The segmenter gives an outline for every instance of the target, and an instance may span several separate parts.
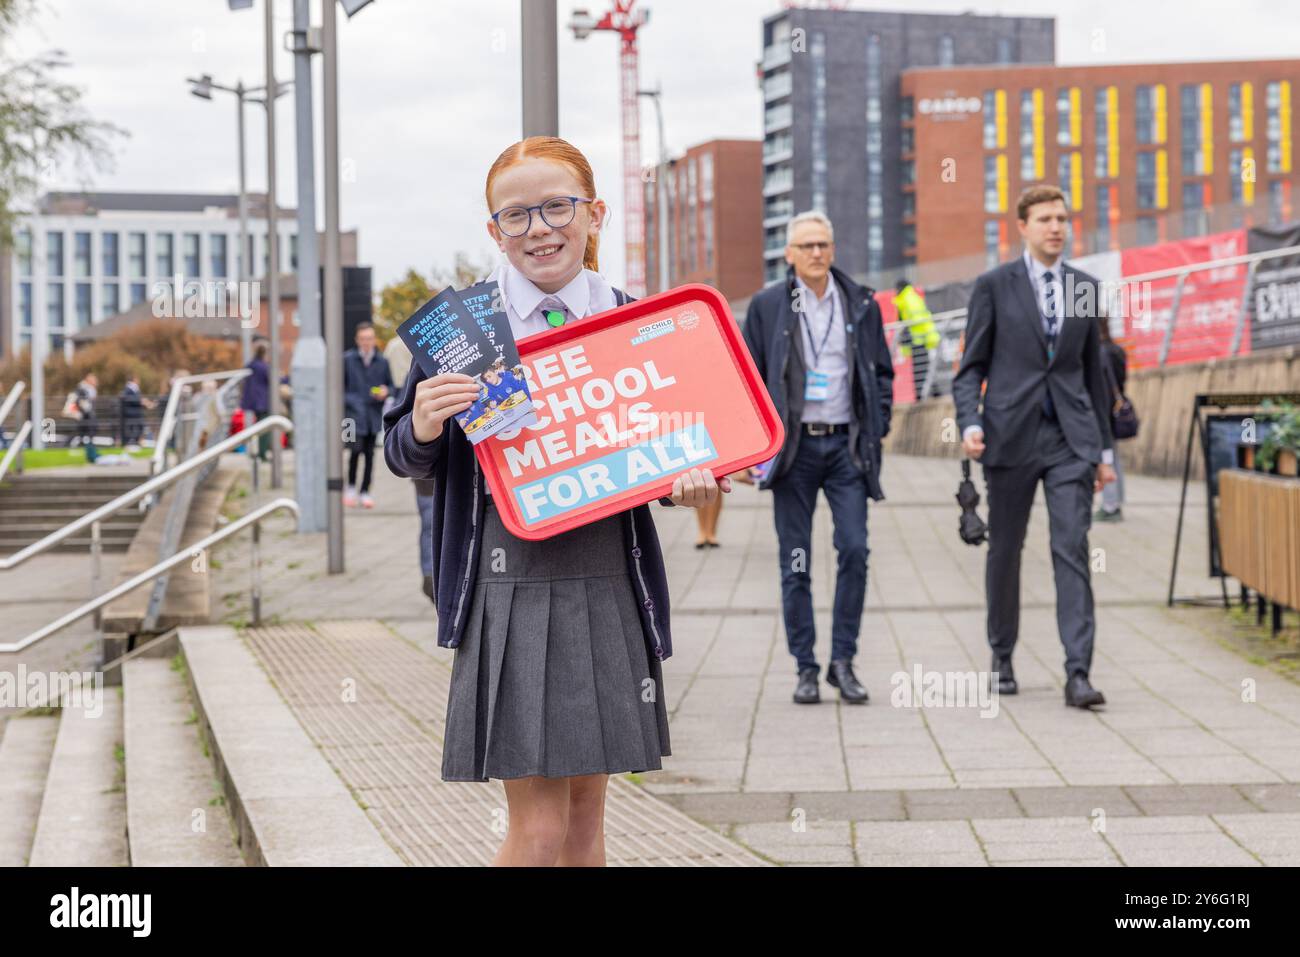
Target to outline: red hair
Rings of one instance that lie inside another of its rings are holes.
[[[491,193],[495,179],[502,172],[529,159],[544,159],[562,164],[572,173],[586,195],[594,198],[596,194],[593,173],[590,164],[582,152],[562,138],[546,136],[533,136],[516,143],[504,150],[493,163],[487,175],[485,197],[491,211]],[[598,271],[598,236],[589,234],[586,240],[583,263],[584,267],[593,271]]]

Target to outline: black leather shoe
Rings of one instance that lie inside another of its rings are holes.
[[[1010,656],[1003,658],[994,653],[991,670],[996,677],[996,690],[999,695],[1018,695],[1018,684],[1015,677]]]
[[[793,702],[803,704],[818,703],[820,699],[818,680],[819,670],[813,666],[800,671],[797,686],[793,696]]]
[[[866,688],[855,678],[850,661],[845,660],[831,662],[828,671],[827,677],[828,683],[840,690],[842,700],[849,703],[860,704],[868,702],[868,693]]]
[[[427,575],[423,577],[422,590],[425,595],[432,601],[434,601],[433,581],[431,576]]]
[[[1065,688],[1065,702],[1067,706],[1082,708],[1086,709],[1105,704],[1105,699],[1102,693],[1092,687],[1086,675],[1078,673],[1068,679]]]

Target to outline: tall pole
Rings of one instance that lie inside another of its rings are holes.
[[[343,509],[342,498],[342,414],[343,392],[342,347],[343,331],[341,257],[339,231],[339,181],[336,24],[334,0],[324,0],[322,9],[323,85],[323,118],[325,213],[324,272],[324,331],[326,346],[326,397],[325,402],[328,517],[328,572],[337,575],[344,571]]]
[[[558,96],[557,17],[556,0],[520,0],[522,40],[522,126],[524,139],[531,136],[558,136]]]
[[[241,79],[237,83],[235,88],[238,114],[238,153],[239,181],[238,212],[240,227],[239,249],[235,258],[239,288],[244,289],[252,274],[251,267],[246,261],[249,257],[248,244],[245,143],[245,128],[244,111],[246,91]],[[251,329],[245,317],[241,316],[240,331],[242,363],[246,366],[251,358]],[[260,301],[255,304],[255,308],[260,308]]]
[[[272,415],[279,414],[280,344],[279,262],[278,249],[278,206],[276,192],[275,100],[278,96],[274,70],[273,11],[274,0],[264,0],[267,139],[268,296],[270,355],[268,380],[269,410]],[[279,489],[283,485],[280,434],[273,429],[270,433],[271,455],[271,489]]]
[[[658,167],[656,177],[656,208],[658,223],[658,253],[659,291],[662,292],[670,288],[668,228],[669,213],[667,198],[667,177],[668,160],[661,103],[661,87],[651,91],[641,91],[641,95],[651,98],[655,109],[658,139]]]
[[[32,334],[30,342],[31,379],[29,405],[32,428],[29,440],[34,451],[44,449],[44,438],[42,424],[44,417],[44,371],[43,366],[48,345],[48,329],[47,322],[48,302],[42,301],[39,308],[33,300]],[[34,262],[42,262],[47,255],[45,247],[47,239],[44,233],[32,227],[32,257]],[[38,294],[33,283],[33,298]],[[42,295],[42,300],[48,295],[48,288]]]
[[[296,136],[298,251],[297,283],[298,287],[299,334],[293,353],[290,381],[292,385],[295,459],[295,493],[299,504],[298,529],[300,533],[324,532],[328,526],[326,486],[326,347],[322,332],[319,289],[319,261],[316,219],[312,76],[311,49],[308,40],[311,0],[294,0],[293,40]]]

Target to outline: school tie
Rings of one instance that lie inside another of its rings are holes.
[[[564,325],[567,320],[567,308],[562,301],[553,297],[547,297],[540,303],[538,308],[546,322],[549,328],[557,328]]]
[[[1048,349],[1049,361],[1053,356],[1060,325],[1059,299],[1056,290],[1056,277],[1054,271],[1049,270],[1040,275],[1044,286],[1044,312],[1043,319]],[[1042,407],[1044,415],[1050,418],[1055,418],[1055,410],[1049,388],[1045,393]]]

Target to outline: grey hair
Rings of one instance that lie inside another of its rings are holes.
[[[788,241],[796,226],[805,222],[815,222],[825,227],[832,241],[834,240],[834,232],[832,222],[823,212],[814,209],[797,214],[788,222],[786,234]]]

